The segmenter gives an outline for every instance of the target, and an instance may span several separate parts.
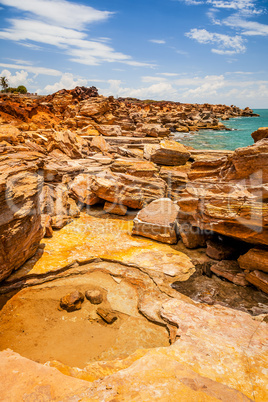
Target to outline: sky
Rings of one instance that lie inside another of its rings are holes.
[[[79,0],[0,0],[0,76],[5,76],[11,86],[25,85],[30,93],[50,94],[64,88],[71,89],[77,86],[96,86],[102,95],[120,97],[133,97],[141,99],[169,100],[178,102],[224,104],[255,108],[268,108],[268,0]]]

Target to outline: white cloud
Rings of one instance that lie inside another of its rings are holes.
[[[25,65],[12,64],[0,63],[0,67],[8,68],[13,69],[22,69],[28,72],[33,73],[36,75],[40,74],[52,76],[60,76],[62,73],[58,70],[42,67],[37,67],[33,66]]]
[[[154,99],[177,100],[178,95],[176,90],[170,83],[164,82],[157,83],[152,85],[148,87],[134,88],[130,88],[122,86],[122,81],[118,80],[109,80],[108,82],[110,86],[109,88],[101,89],[100,92],[106,96],[111,95],[126,97],[133,97],[141,99],[150,99],[148,98]]]
[[[235,36],[231,36],[223,34],[213,33],[209,32],[205,29],[195,29],[197,28],[189,30],[191,31],[185,34],[189,38],[193,39],[202,44],[214,44],[218,45],[219,49],[213,49],[213,53],[225,54],[229,54],[240,53],[245,52],[246,48],[244,44],[244,41],[241,36],[237,35]]]
[[[6,77],[8,81],[8,85],[11,87],[15,87],[15,88],[21,85],[27,86],[28,82],[28,74],[27,72],[22,70],[20,71],[16,71],[14,76],[9,70],[5,69],[0,73],[1,78],[2,76]]]
[[[180,75],[176,73],[159,73],[157,74],[169,77],[174,77]]]
[[[195,0],[176,0],[179,1],[183,2],[187,5],[199,5],[204,4],[205,1]]]
[[[193,89],[189,89],[188,91],[184,93],[184,96],[189,96],[189,95],[193,96],[204,97],[204,98],[208,96],[215,95],[217,94],[217,90],[224,87],[225,84],[223,75],[218,76],[216,75],[209,75],[211,76],[207,76],[201,81],[203,81],[202,85],[199,86]]]
[[[166,80],[167,79],[163,77],[151,76],[144,76],[141,78],[142,82],[165,82]]]
[[[164,40],[152,39],[148,41],[154,43],[159,44],[164,44],[167,42]]]
[[[152,67],[151,63],[145,63],[133,60],[131,56],[116,51],[105,43],[111,39],[105,37],[89,41],[87,35],[84,31],[86,24],[107,19],[113,13],[99,11],[90,7],[81,5],[63,0],[0,0],[3,4],[15,7],[21,10],[28,12],[27,17],[9,19],[10,26],[0,31],[0,39],[10,40],[18,42],[23,45],[31,47],[36,46],[33,42],[40,44],[54,46],[62,50],[65,54],[69,56],[71,61],[88,65],[98,65],[104,62],[118,62],[123,63],[137,67]]]
[[[10,60],[16,63],[17,64],[22,64],[30,66],[34,63],[32,61],[28,61],[19,59],[5,58],[8,60]]]
[[[14,7],[18,9],[35,15],[43,20],[58,26],[78,29],[80,30],[85,28],[86,24],[105,20],[110,17],[113,13],[106,11],[100,11],[91,7],[63,0],[0,0],[1,4],[11,7]]]
[[[268,36],[268,25],[263,24],[253,21],[248,21],[239,17],[235,15],[228,18],[223,21],[223,25],[230,26],[237,29],[238,28],[242,29],[241,35],[251,36]]]
[[[255,5],[256,1],[252,0],[207,0],[207,4],[209,4],[216,8],[219,8],[232,10],[236,10],[243,13],[258,14],[262,12],[262,10],[258,10]]]
[[[63,73],[60,80],[52,85],[48,85],[44,88],[42,89],[38,89],[36,92],[40,94],[50,94],[62,89],[71,89],[77,86],[83,86],[87,85],[88,81],[89,80],[81,78],[75,79],[72,73]]]

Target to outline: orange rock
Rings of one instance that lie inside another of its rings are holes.
[[[97,151],[98,152],[100,151],[104,153],[109,151],[109,146],[105,140],[102,136],[97,136],[93,138],[90,144],[91,149],[93,149]]]
[[[152,152],[150,158],[151,161],[157,164],[167,166],[184,165],[190,157],[190,153],[183,145],[178,143],[175,141],[168,141],[166,140],[161,142],[159,147],[156,147]]]
[[[166,184],[162,179],[156,178],[148,180],[125,174],[105,173],[101,175],[92,177],[91,190],[100,198],[116,204],[122,204],[131,208],[140,209],[147,203],[156,199],[165,197],[166,191]]]
[[[246,280],[254,285],[260,289],[264,292],[268,294],[268,274],[257,270],[256,270],[246,273]]]
[[[259,270],[268,273],[268,251],[264,249],[258,248],[251,248],[246,254],[242,255],[238,258],[238,262],[241,268],[245,270]]]
[[[259,128],[251,134],[252,138],[253,138],[255,143],[258,141],[262,140],[264,138],[268,138],[268,127],[261,127]]]
[[[173,244],[177,243],[177,219],[179,207],[172,201],[168,198],[162,198],[152,202],[140,211],[135,218],[133,222],[133,226],[132,235],[139,235],[153,239],[164,243]]]
[[[0,250],[0,280],[7,278],[13,270],[18,268],[28,259],[34,255],[43,236],[43,229],[41,225],[41,217],[38,211],[38,176],[26,171],[23,171],[7,178],[3,177],[0,181]]]
[[[94,205],[100,201],[100,199],[91,189],[92,180],[92,176],[87,174],[81,174],[77,176],[76,177],[70,187],[70,189],[73,194],[77,200],[84,204],[89,205]]]

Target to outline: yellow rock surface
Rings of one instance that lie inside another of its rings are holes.
[[[133,223],[132,220],[112,219],[104,215],[98,217],[92,216],[82,213],[80,217],[69,224],[59,231],[54,231],[52,239],[43,239],[41,243],[42,247],[37,254],[23,265],[21,269],[9,277],[8,282],[20,278],[26,275],[41,274],[58,270],[74,262],[84,263],[91,258],[101,258],[134,264],[146,269],[164,273],[172,277],[176,277],[186,280],[193,274],[195,270],[190,258],[183,253],[174,249],[168,245],[157,243],[144,238],[132,237],[131,235]]]

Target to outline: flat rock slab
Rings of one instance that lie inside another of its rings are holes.
[[[246,286],[250,283],[246,280],[246,276],[244,272],[239,266],[238,261],[223,260],[215,264],[213,264],[210,268],[211,271],[217,275],[221,277],[223,277],[236,284],[237,285]]]
[[[7,283],[33,276],[37,276],[51,272],[56,272],[71,264],[84,264],[95,258],[102,258],[121,262],[127,264],[133,264],[138,266],[151,274],[155,273],[163,275],[174,276],[179,280],[186,280],[196,271],[189,257],[184,253],[176,250],[167,244],[161,244],[145,238],[140,238],[131,236],[133,224],[132,220],[128,220],[125,217],[119,218],[102,219],[106,216],[100,210],[100,216],[92,216],[82,212],[80,217],[69,224],[59,231],[54,231],[52,239],[47,238],[42,241],[40,251],[7,279]]]
[[[132,234],[136,235],[140,235],[146,237],[165,243],[173,244],[177,243],[177,218],[179,209],[176,203],[175,203],[168,198],[162,198],[152,202],[140,211],[135,218],[133,222],[133,227]]]

